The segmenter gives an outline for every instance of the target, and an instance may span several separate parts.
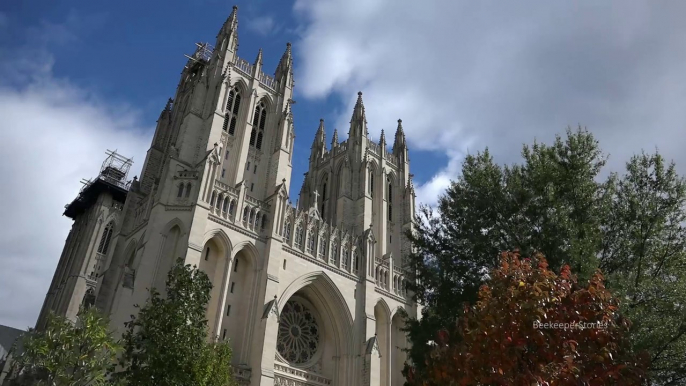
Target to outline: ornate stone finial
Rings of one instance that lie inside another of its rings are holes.
[[[379,144],[382,146],[384,146],[386,144],[385,133],[383,129],[381,131]]]
[[[169,98],[165,107],[165,110],[171,110],[172,102],[173,104],[173,99],[171,98]]]
[[[286,179],[284,177],[282,180],[283,183],[286,183]]]

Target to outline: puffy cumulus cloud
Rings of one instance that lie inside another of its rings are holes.
[[[646,0],[623,2],[620,8],[613,2],[501,2],[491,1],[417,2],[406,0],[297,0],[294,9],[305,25],[296,48],[298,91],[308,98],[322,98],[332,94],[344,99],[346,108],[336,124],[346,128],[358,90],[362,90],[371,133],[377,138],[381,129],[393,129],[395,120],[400,117],[412,149],[440,151],[449,155],[452,161],[418,189],[420,201],[434,204],[436,195],[458,176],[460,162],[467,151],[475,152],[488,146],[499,163],[519,160],[521,145],[535,140],[550,141],[569,126],[585,125],[595,134],[605,152],[610,154],[609,169],[620,170],[631,155],[643,149],[651,152],[657,147],[668,158],[674,159],[682,172],[686,171],[686,156],[681,150],[686,144],[686,74],[681,63],[686,59],[686,26],[679,17],[686,11],[686,3],[657,4]]]
[[[81,187],[80,179],[95,177],[105,156],[105,149],[111,149],[134,158],[133,173],[141,169],[152,128],[142,126],[135,111],[125,106],[114,106],[101,100],[87,90],[79,89],[63,79],[54,78],[51,71],[53,60],[48,51],[20,51],[13,62],[4,62],[1,69],[10,71],[0,78],[0,171],[3,178],[3,187],[0,191],[0,200],[4,203],[0,208],[0,267],[0,324],[21,328],[34,325],[57,264],[72,221],[62,215],[65,205],[75,198]],[[7,74],[20,76],[21,82],[7,80]],[[32,66],[24,66],[31,61]]]

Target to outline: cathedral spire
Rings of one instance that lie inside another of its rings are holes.
[[[291,44],[289,41],[286,46],[286,50],[282,56],[275,72],[275,79],[279,80],[283,77],[290,77],[292,82],[293,70],[292,53],[291,48]]]
[[[322,158],[326,152],[326,150],[324,120],[320,118],[320,123],[313,142],[311,149],[311,154],[310,158],[311,166],[315,165],[318,159]]]
[[[257,66],[261,67],[262,66],[263,56],[263,52],[262,48],[260,48],[257,55],[254,65]]]
[[[238,6],[234,5],[232,9],[232,11],[229,17],[226,22],[231,30],[236,31],[237,29],[238,24],[238,20],[237,16]]]
[[[385,133],[383,129],[382,128],[380,136],[379,144],[385,151],[386,146],[386,142]]]
[[[409,160],[408,155],[407,143],[406,140],[402,124],[402,120],[398,118],[398,126],[395,134],[395,138],[392,151],[395,156],[397,156],[400,162],[403,163],[407,162]]]
[[[261,47],[259,50],[253,66],[253,70],[254,74],[252,74],[256,77],[260,76],[259,75],[262,71],[262,66],[263,52]]]
[[[364,106],[362,98],[362,91],[358,92],[358,96],[354,109],[351,122],[352,121],[364,121],[366,124],[366,119]]]
[[[226,50],[234,52],[237,50],[238,44],[237,27],[238,29],[238,20],[237,13],[238,7],[234,5],[231,13],[223,25],[218,34],[215,46],[215,50],[220,50],[221,56]]]
[[[349,133],[349,137],[357,136],[362,137],[367,137],[368,133],[366,124],[367,124],[364,105],[362,99],[362,92],[360,91],[355,105],[350,124],[351,124]]]
[[[402,120],[398,118],[398,124],[397,129],[395,134],[395,138],[393,146],[393,150],[395,151],[405,147],[406,145],[406,141],[404,131],[402,125]]]
[[[326,138],[325,140],[325,135],[324,120],[320,118],[320,121],[318,129],[316,133],[314,142],[313,143],[313,148],[318,145],[321,145],[326,146],[325,144]]]
[[[336,128],[335,127],[333,134],[333,136],[331,146],[332,148],[337,147],[338,147],[339,143],[338,133]]]
[[[231,13],[223,25],[217,37],[228,34],[232,32],[237,33],[238,21],[237,14],[238,6],[234,5]]]
[[[292,67],[292,56],[291,43],[287,42],[286,46],[286,50],[282,56],[279,63],[279,68],[284,67]]]

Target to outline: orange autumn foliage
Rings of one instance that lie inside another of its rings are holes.
[[[626,339],[629,322],[618,315],[618,302],[605,287],[600,271],[594,274],[587,287],[581,288],[567,266],[563,267],[559,275],[549,270],[546,260],[542,256],[521,260],[519,253],[503,253],[501,267],[493,271],[488,284],[481,287],[478,302],[472,307],[465,307],[465,313],[452,332],[442,331],[437,335],[436,344],[427,361],[428,369],[426,379],[415,379],[412,368],[408,368],[407,377],[409,386],[456,385],[465,386],[488,385],[539,386],[618,385],[630,386],[647,384],[645,376],[646,356],[630,353]]]

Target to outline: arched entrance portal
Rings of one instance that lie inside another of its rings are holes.
[[[242,248],[235,255],[231,262],[225,290],[226,295],[221,322],[220,335],[221,339],[230,341],[233,352],[233,362],[239,364],[248,362],[249,350],[251,325],[250,324],[253,300],[253,289],[255,277],[255,255],[249,248]]]
[[[216,328],[215,323],[219,309],[219,302],[216,300],[220,298],[224,281],[225,273],[228,269],[229,262],[228,255],[228,248],[218,237],[214,237],[207,241],[203,247],[199,265],[199,270],[204,271],[208,276],[212,284],[211,296],[206,313],[211,336],[215,336],[219,334]]]
[[[391,334],[392,374],[391,373],[392,380],[391,385],[402,385],[405,383],[405,379],[402,373],[407,357],[407,352],[405,351],[409,346],[406,333],[403,329],[405,325],[404,320],[400,311],[397,310],[391,321]]]
[[[389,377],[390,354],[389,356],[390,338],[390,311],[387,304],[382,300],[377,302],[374,308],[374,314],[376,322],[375,331],[379,347],[379,351],[381,359],[380,364],[380,386],[391,386]]]
[[[322,272],[304,275],[289,286],[279,300],[279,324],[276,345],[275,378],[284,384],[312,381],[316,384],[345,384],[345,367],[349,359],[350,347],[352,340],[352,316],[342,296],[328,276]]]

